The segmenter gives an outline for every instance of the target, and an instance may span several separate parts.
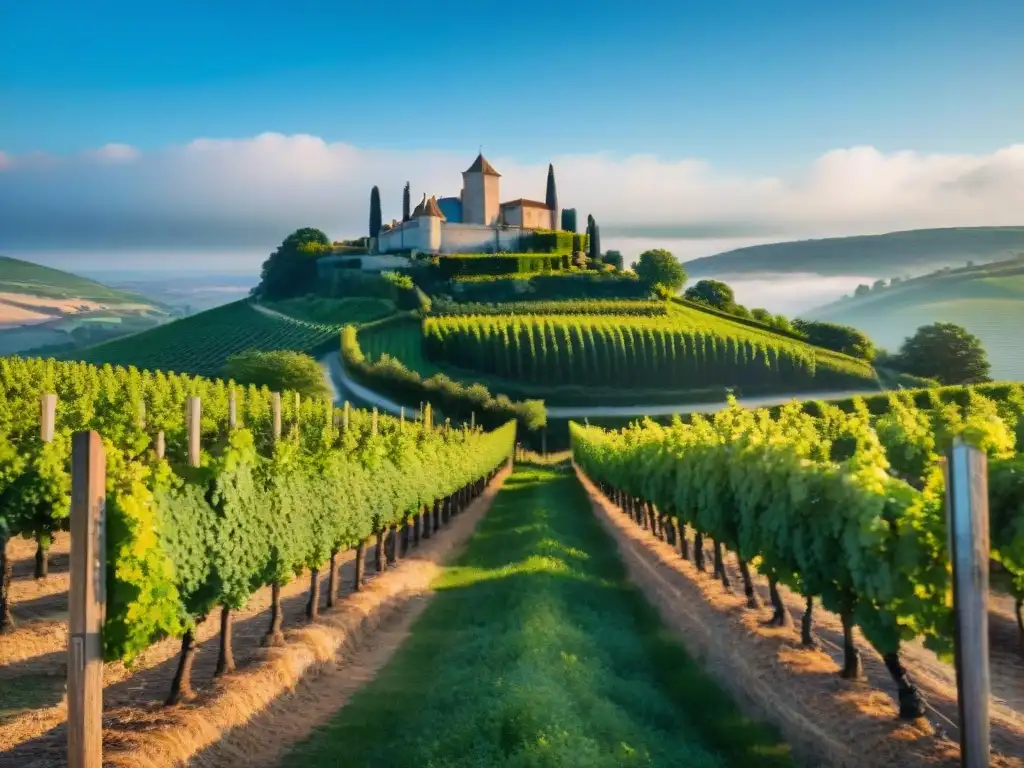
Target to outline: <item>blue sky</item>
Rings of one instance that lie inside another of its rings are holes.
[[[376,2],[158,2],[0,0],[0,253],[85,269],[153,263],[252,269],[293,228],[315,225],[337,239],[366,234],[369,187],[380,185],[386,218],[397,214],[402,186],[409,180],[415,194],[455,194],[479,144],[502,173],[502,198],[543,198],[547,162],[555,162],[561,204],[598,218],[604,246],[633,257],[646,247],[667,247],[684,260],[755,242],[945,226],[1024,224],[1024,4],[1020,0],[855,2],[519,2],[510,18],[499,17],[501,5],[454,0]]]
[[[148,149],[204,137],[249,137],[263,132],[306,133],[363,147],[472,150],[478,146],[528,163],[566,152],[653,153],[665,158],[700,157],[721,167],[749,172],[793,166],[832,148],[866,144],[884,151],[985,152],[1020,140],[1024,117],[1024,4],[1017,2],[734,2],[522,2],[513,18],[500,18],[502,4],[439,0],[435,2],[112,2],[2,2],[0,46],[0,149],[14,155],[36,150],[62,154],[117,141]]]

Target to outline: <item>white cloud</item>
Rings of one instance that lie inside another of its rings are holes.
[[[198,139],[188,144],[144,152],[120,143],[70,157],[0,155],[0,250],[22,248],[159,247],[190,248],[271,247],[297,226],[317,226],[333,237],[360,235],[366,228],[370,187],[380,186],[386,220],[400,215],[402,187],[410,180],[413,194],[458,194],[462,171],[473,161],[473,152],[370,150],[307,135],[265,134],[245,140]],[[578,208],[581,224],[591,212],[602,226],[603,245],[633,254],[640,243],[679,241],[685,258],[738,244],[801,237],[869,233],[921,227],[1021,224],[1024,216],[1024,143],[986,155],[926,155],[909,152],[886,154],[868,146],[839,149],[824,154],[798,174],[780,177],[727,174],[698,159],[668,162],[651,156],[571,155],[553,157],[561,204]],[[547,164],[522,164],[509,157],[491,156],[490,160],[502,174],[502,198],[543,198]]]

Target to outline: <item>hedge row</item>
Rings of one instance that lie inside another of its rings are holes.
[[[461,276],[480,275],[499,275],[547,272],[571,269],[571,254],[567,252],[559,255],[523,253],[510,253],[488,254],[484,253],[444,255],[438,258],[437,265],[443,276],[449,279]]]
[[[418,373],[410,370],[400,361],[388,355],[382,355],[378,361],[368,361],[359,344],[356,326],[348,325],[341,332],[341,353],[347,372],[364,385],[406,404],[429,403],[454,420],[467,421],[474,419],[477,423],[489,428],[496,428],[513,419],[524,429],[530,431],[542,428],[546,423],[546,410],[542,400],[511,401],[506,395],[492,396],[489,390],[481,384],[465,386],[441,374],[425,379]]]
[[[519,247],[522,252],[561,254],[587,250],[589,239],[586,234],[581,234],[571,231],[538,230],[522,235],[519,240]]]

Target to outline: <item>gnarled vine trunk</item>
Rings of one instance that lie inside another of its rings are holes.
[[[714,556],[714,575],[720,579],[725,590],[731,592],[732,588],[724,560],[724,551],[722,542],[713,540]]]
[[[924,716],[927,710],[927,706],[919,690],[913,683],[906,668],[902,665],[898,652],[883,654],[883,660],[887,668],[897,685],[899,708],[899,718],[904,719],[916,719]]]
[[[816,647],[817,645],[812,632],[813,626],[813,596],[806,596],[805,610],[801,622],[801,644],[806,647]]]
[[[675,523],[677,531],[678,542],[680,554],[683,560],[689,560],[689,544],[686,533],[686,528],[685,523],[679,523],[677,519]]]
[[[35,555],[35,568],[34,575],[36,579],[47,579],[49,572],[49,550],[51,545],[52,539],[49,534],[44,533],[37,535],[36,539],[37,543],[37,547]]]
[[[314,566],[310,573],[310,580],[309,597],[306,608],[306,615],[309,620],[313,621],[317,619],[319,615],[320,593],[320,569]]]
[[[382,526],[378,531],[376,535],[375,562],[376,572],[381,573],[385,572],[387,568],[386,546],[387,542],[387,528]]]
[[[411,546],[411,530],[414,524],[414,520],[406,519],[402,525],[401,530],[400,544],[401,548],[401,555],[403,556],[407,554]]]
[[[853,632],[853,622],[852,617],[849,613],[845,612],[840,615],[842,623],[844,650],[844,666],[839,675],[846,679],[859,679],[862,675],[862,670],[860,654],[854,643]]]
[[[748,608],[755,609],[759,609],[761,604],[754,587],[748,563],[742,558],[737,555],[737,558],[743,583],[744,591]]]
[[[327,604],[328,608],[334,608],[336,601],[338,576],[337,557],[338,553],[337,550],[332,550],[330,556]]]
[[[354,580],[353,589],[357,592],[361,590],[364,579],[365,566],[366,540],[362,540],[357,544],[356,548],[354,570]]]
[[[792,626],[793,621],[779,593],[777,579],[773,576],[769,576],[769,585],[770,599],[773,609],[773,615],[767,624],[777,627],[787,627]]]
[[[275,582],[271,586],[272,591],[271,612],[271,620],[267,631],[261,643],[265,646],[278,646],[284,644],[284,639],[282,631],[283,617],[283,612],[281,602],[281,585]]]
[[[220,628],[218,660],[214,674],[215,678],[235,670],[232,642],[232,630],[233,626],[231,609],[226,606],[222,606],[220,618]]]
[[[169,706],[185,701],[191,700],[195,695],[191,685],[191,673],[196,651],[194,629],[189,629],[183,634],[178,666],[172,682],[170,692],[165,704]]]
[[[697,570],[701,572],[706,572],[705,565],[705,555],[703,543],[703,535],[701,532],[697,531],[695,535],[694,548],[694,563]]]
[[[0,535],[0,634],[14,631],[15,624],[11,610],[11,600],[10,596],[13,573],[13,563],[7,552],[8,537]]]
[[[397,523],[388,527],[388,544],[386,549],[388,565],[396,565],[400,558],[399,545],[399,527]]]

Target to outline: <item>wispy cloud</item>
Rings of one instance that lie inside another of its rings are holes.
[[[380,186],[386,219],[400,215],[402,187],[410,180],[414,194],[456,194],[472,156],[441,151],[402,151],[367,149],[305,135],[265,134],[249,139],[203,139],[146,153],[121,143],[70,156],[0,154],[0,249],[121,248],[269,248],[297,226],[317,226],[333,237],[360,235],[367,229],[369,188]],[[561,203],[578,209],[583,220],[591,212],[601,224],[606,248],[657,240],[697,240],[706,251],[714,243],[877,232],[920,227],[1021,224],[1024,217],[1024,143],[986,155],[929,155],[907,152],[885,154],[871,147],[836,149],[817,158],[799,173],[785,176],[760,176],[726,173],[699,160],[665,161],[651,156],[575,155],[553,156]],[[546,165],[523,164],[505,156],[489,157],[502,175],[502,198],[543,198]]]

